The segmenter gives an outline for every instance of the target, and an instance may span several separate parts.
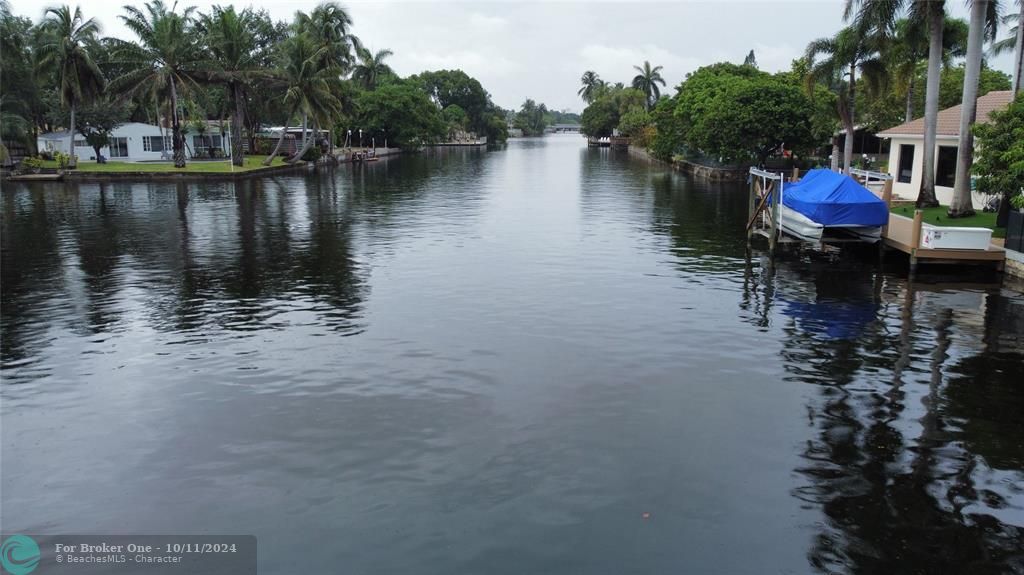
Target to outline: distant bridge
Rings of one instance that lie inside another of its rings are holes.
[[[581,126],[578,124],[554,124],[547,127],[545,131],[552,133],[579,133]]]

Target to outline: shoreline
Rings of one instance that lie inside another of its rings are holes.
[[[334,152],[335,161],[331,161],[328,155],[315,162],[299,162],[292,164],[261,167],[239,171],[211,172],[203,172],[189,171],[187,167],[182,171],[149,171],[145,170],[116,172],[96,171],[64,171],[42,172],[34,174],[5,175],[3,182],[73,182],[77,183],[118,182],[144,183],[151,182],[196,182],[237,181],[255,177],[312,170],[320,166],[361,163],[351,158],[351,149],[345,153]],[[379,148],[375,155],[379,158],[400,155],[404,151],[399,148]]]

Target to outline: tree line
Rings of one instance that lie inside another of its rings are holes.
[[[664,160],[678,154],[693,154],[724,163],[761,163],[783,149],[803,157],[824,156],[831,142],[831,167],[848,171],[855,165],[852,136],[856,128],[879,131],[924,115],[924,174],[916,202],[919,208],[938,205],[935,193],[935,147],[938,110],[962,103],[954,194],[949,210],[950,217],[973,215],[970,193],[975,133],[992,133],[975,127],[976,98],[992,90],[1014,90],[1019,100],[1024,63],[1020,22],[1024,17],[1024,2],[1016,0],[1019,11],[1002,16],[1002,10],[1013,5],[1005,0],[971,0],[969,21],[949,17],[943,0],[847,0],[844,9],[845,27],[832,36],[813,40],[788,71],[772,74],[758,70],[753,50],[741,64],[720,63],[699,68],[678,85],[673,96],[659,94],[660,67],[640,66],[631,86],[609,85],[590,70],[582,75],[579,94],[588,105],[583,114],[583,132],[591,136],[605,136],[617,130]],[[1014,50],[1014,78],[986,67],[984,44],[989,43],[989,55]],[[1024,184],[1020,181],[1005,185],[1003,209]],[[1001,26],[1009,26],[1009,35],[1000,36]],[[841,152],[837,143],[845,139]]]
[[[115,126],[133,120],[169,128],[175,166],[186,166],[184,133],[191,122],[202,130],[206,120],[230,121],[232,162],[242,166],[245,135],[251,152],[260,150],[259,132],[271,125],[302,125],[301,147],[286,160],[294,163],[311,153],[320,129],[331,130],[337,145],[359,127],[369,136],[399,146],[417,146],[442,140],[456,132],[467,131],[487,136],[491,142],[506,139],[509,112],[495,105],[480,82],[459,70],[428,71],[402,79],[387,65],[391,50],[372,50],[353,33],[353,20],[346,10],[334,2],[324,2],[309,12],[296,11],[293,22],[275,21],[262,9],[215,6],[207,13],[154,0],[140,6],[127,5],[118,17],[135,39],[103,37],[97,20],[85,17],[80,7],[61,6],[47,9],[39,23],[13,15],[6,0],[0,0],[0,87],[2,140],[23,142],[32,150],[37,132],[68,128],[71,139],[79,132],[98,152]],[[280,151],[281,137],[268,157],[266,164]]]

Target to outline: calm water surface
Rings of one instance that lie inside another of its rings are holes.
[[[770,263],[757,251],[746,259],[744,188],[703,184],[606,150],[588,150],[578,136],[512,141],[504,151],[432,153],[312,174],[224,184],[4,185],[2,197],[2,529],[21,532],[256,534],[261,573],[582,574],[661,573],[1024,573],[1024,297],[987,285],[908,282],[904,273],[879,270],[870,259],[807,254]]]

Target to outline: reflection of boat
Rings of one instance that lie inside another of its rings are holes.
[[[818,241],[832,237],[846,237],[872,243],[881,240],[881,226],[888,224],[889,211],[885,203],[871,192],[849,177],[826,169],[816,169],[810,171],[798,182],[784,186],[782,192],[781,226],[785,232],[806,240]]]

